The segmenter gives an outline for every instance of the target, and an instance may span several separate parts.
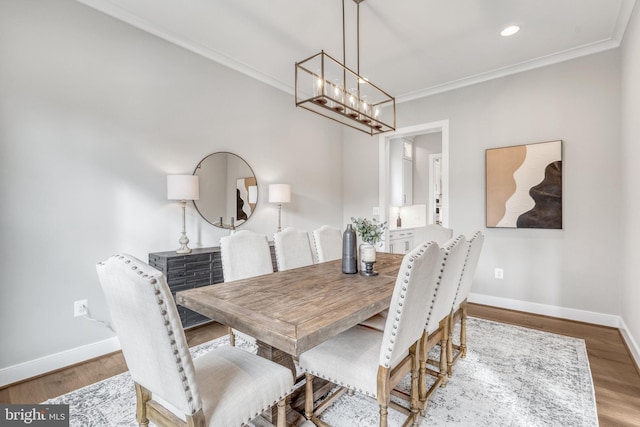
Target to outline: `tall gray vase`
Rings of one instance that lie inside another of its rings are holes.
[[[357,263],[357,254],[356,235],[355,231],[352,227],[352,224],[348,224],[343,236],[342,261],[342,272],[346,274],[354,274],[358,272]]]

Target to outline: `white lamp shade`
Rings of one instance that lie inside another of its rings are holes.
[[[199,200],[199,175],[167,175],[167,198],[170,200]]]
[[[289,203],[291,200],[291,189],[289,184],[269,184],[269,203]]]

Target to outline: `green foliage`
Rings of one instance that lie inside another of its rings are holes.
[[[383,233],[387,228],[387,222],[380,223],[374,217],[371,221],[365,218],[358,218],[350,217],[355,226],[356,231],[360,236],[363,242],[375,245],[382,240]]]

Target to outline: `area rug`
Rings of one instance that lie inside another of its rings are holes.
[[[487,427],[520,426],[524,427],[543,426],[583,427],[598,426],[593,385],[585,345],[583,340],[470,317],[468,323],[468,356],[458,361],[446,387],[438,389],[430,399],[425,417],[421,419],[420,426],[470,426]],[[135,419],[135,395],[133,383],[127,372],[49,400],[45,404],[70,404],[70,425],[79,427],[126,426],[137,426]],[[359,394],[345,394],[319,417],[335,427],[378,426],[378,407],[375,400]],[[193,357],[197,357],[220,345],[228,345],[228,336],[192,348]],[[404,416],[395,410],[389,409],[389,427],[402,425]],[[242,341],[239,346],[255,353],[255,347]],[[408,389],[409,381],[406,377],[399,387]]]

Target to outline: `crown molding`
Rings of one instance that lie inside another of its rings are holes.
[[[194,41],[173,33],[165,29],[123,9],[108,0],[76,0],[78,2],[101,12],[169,42],[213,61],[289,94],[294,96],[294,89],[292,85],[287,84],[252,67],[217,51],[208,48]]]
[[[467,77],[402,95],[396,97],[396,103],[402,103],[465,87],[488,81],[559,63],[581,57],[590,55],[619,47],[620,42],[611,39],[603,41],[538,58],[510,66],[497,69]]]
[[[621,43],[636,2],[636,0],[622,0],[615,25],[612,31],[612,37],[604,40],[531,60],[466,77],[456,80],[396,96],[396,103],[402,103],[504,77],[593,54],[620,47]],[[275,88],[294,96],[294,88],[292,84],[283,82],[229,56],[206,47],[192,40],[187,39],[149,22],[121,8],[108,0],[75,0],[81,3],[190,51]]]

